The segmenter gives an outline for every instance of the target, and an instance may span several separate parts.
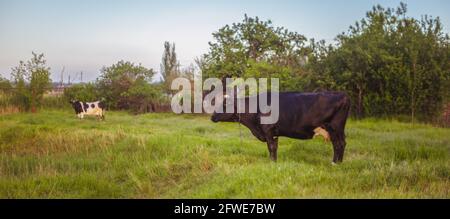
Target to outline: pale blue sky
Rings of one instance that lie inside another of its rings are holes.
[[[271,19],[275,25],[279,25],[300,33],[309,38],[324,39],[331,42],[338,33],[347,30],[348,26],[361,19],[372,6],[378,3],[385,7],[396,7],[400,1],[394,0],[335,0],[304,1],[272,0],[240,0],[158,1],[72,0],[0,0],[0,74],[8,78],[12,67],[16,66],[20,60],[28,60],[31,56],[31,51],[44,53],[52,70],[52,80],[59,80],[61,70],[64,65],[67,72],[74,76],[76,72],[84,71],[84,80],[93,80],[97,77],[102,66],[112,64],[122,59],[142,64],[147,67],[159,71],[164,41],[175,42],[180,61],[183,66],[189,65],[193,59],[208,51],[208,41],[212,40],[212,32],[227,24],[241,21],[246,13],[250,16],[258,16],[263,19]],[[420,18],[421,15],[427,14],[440,17],[448,34],[450,25],[450,1],[442,0],[412,0],[407,2],[410,16]]]

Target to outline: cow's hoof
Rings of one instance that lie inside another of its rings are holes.
[[[332,167],[333,166],[337,166],[338,164],[334,162],[331,162]]]

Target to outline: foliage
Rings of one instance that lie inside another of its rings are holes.
[[[12,101],[13,103],[14,94],[12,85],[9,80],[5,79],[0,76],[0,115],[8,113],[12,113],[20,111],[17,107],[13,106]]]
[[[68,101],[73,100],[77,100],[85,102],[89,102],[99,100],[101,99],[101,97],[98,93],[98,90],[96,84],[92,83],[88,83],[84,84],[75,84],[69,87],[64,90],[64,96],[67,102]]]
[[[170,44],[167,40],[164,44],[164,49],[161,66],[160,69],[162,77],[162,80],[164,84],[164,89],[167,94],[172,93],[171,88],[171,81],[180,76],[180,64],[177,58],[177,55],[175,49],[175,45],[174,43]]]
[[[40,105],[43,98],[44,93],[49,89],[51,84],[50,75],[50,68],[46,66],[46,61],[44,58],[44,54],[39,54],[32,52],[33,57],[27,62],[20,61],[19,65],[12,69],[11,75],[13,79],[15,91],[15,103],[20,106],[24,110],[29,111],[36,112],[36,108]]]
[[[129,110],[135,113],[140,113],[160,111],[160,105],[167,105],[168,101],[167,97],[164,93],[164,84],[149,83],[154,74],[153,70],[130,62],[121,61],[111,66],[102,68],[102,74],[96,83],[81,84],[73,85],[65,90],[64,94],[65,100],[78,100],[85,101],[104,100],[109,109]]]
[[[253,77],[280,78],[280,91],[321,91],[330,90],[345,91],[352,98],[352,114],[360,117],[369,116],[410,115],[412,121],[419,119],[428,121],[436,117],[442,110],[443,104],[449,101],[450,85],[450,41],[448,35],[444,33],[440,19],[424,16],[419,20],[407,16],[407,6],[402,2],[398,8],[384,8],[378,5],[366,14],[365,18],[351,26],[348,31],[337,35],[335,44],[328,44],[324,41],[311,40],[307,43],[305,37],[295,32],[291,32],[283,27],[274,27],[270,21],[261,21],[257,18],[244,17],[243,22],[225,26],[213,34],[214,41],[210,43],[210,51],[197,61],[201,69],[204,77]]]
[[[131,109],[129,98],[129,91],[132,87],[141,85],[144,83],[148,84],[154,74],[154,70],[145,68],[141,64],[137,65],[130,62],[120,61],[111,66],[102,68],[100,77],[97,81],[99,96],[105,99],[110,109]]]
[[[195,60],[203,78],[217,77],[270,78],[280,78],[280,91],[293,91],[310,92],[331,90],[346,92],[352,99],[352,115],[359,117],[384,117],[410,115],[410,120],[435,121],[450,101],[450,40],[438,17],[424,16],[420,19],[408,17],[406,4],[400,3],[398,8],[384,8],[379,5],[373,7],[365,17],[337,36],[334,43],[328,44],[323,40],[317,41],[313,39],[307,40],[305,36],[282,27],[277,27],[269,20],[263,21],[258,18],[245,16],[241,22],[227,25],[214,32],[208,53]],[[77,85],[67,90],[65,97],[69,99],[91,100],[104,98],[110,109],[122,109],[145,113],[157,103],[166,102],[171,93],[170,84],[175,77],[186,77],[192,81],[197,71],[193,64],[182,70],[176,55],[174,43],[165,42],[161,66],[162,83],[158,84],[150,83],[155,71],[130,62],[120,61],[111,66],[102,68],[100,78],[93,84]],[[14,94],[13,102],[27,110],[33,108],[42,101],[42,95],[49,82],[49,72],[42,55],[33,54],[33,59],[14,68],[12,73]],[[4,80],[0,80],[0,88],[9,84]]]
[[[444,34],[439,18],[432,18],[425,15],[420,21],[406,16],[407,9],[406,4],[402,3],[397,9],[390,8],[386,9],[378,5],[368,12],[365,18],[351,26],[348,32],[337,36],[337,47],[329,48],[322,44],[315,48],[325,51],[325,56],[316,55],[310,64],[314,71],[320,71],[318,78],[325,76],[328,80],[322,86],[329,88],[348,91],[353,100],[353,112],[360,116],[382,116],[387,115],[410,114],[413,122],[417,113],[422,118],[433,118],[441,108],[444,94],[449,91],[444,85],[450,79],[449,52],[449,40],[448,35]]]
[[[44,110],[55,109],[53,110],[60,109],[68,109],[73,110],[72,106],[69,102],[64,95],[54,95],[56,96],[50,95],[45,95],[41,102],[40,109],[40,110]]]
[[[150,84],[146,81],[142,79],[138,79],[126,92],[122,93],[122,97],[126,99],[128,107],[130,105],[130,110],[135,113],[139,113],[152,112],[153,110],[154,104],[159,104],[162,102],[167,104],[168,100],[164,99],[163,93],[162,86],[153,84]]]
[[[385,9],[380,6],[374,7],[361,22],[356,22],[354,26],[351,26],[349,32],[341,34],[337,37],[339,47],[329,53],[327,59],[323,64],[329,69],[326,73],[353,97],[354,101],[354,111],[361,116],[366,115],[371,116],[375,115],[404,114],[410,113],[413,119],[416,111],[428,118],[434,116],[442,103],[443,82],[448,79],[449,74],[448,61],[448,36],[444,35],[441,24],[438,18],[432,19],[426,16],[420,21],[406,16],[406,5],[402,3],[396,10],[391,8]]]
[[[261,21],[258,17],[252,18],[245,15],[244,20],[240,23],[235,23],[223,27],[213,34],[214,41],[209,43],[210,47],[209,52],[202,57],[202,69],[203,77],[217,77],[221,78],[226,76],[243,77],[275,77],[280,79],[282,90],[297,90],[300,86],[304,72],[303,66],[306,62],[306,56],[310,50],[305,46],[306,38],[302,35],[288,30],[283,27],[274,27],[271,21]]]
[[[12,85],[9,80],[6,79],[0,76],[0,93],[8,93],[12,92],[13,87],[12,86]]]

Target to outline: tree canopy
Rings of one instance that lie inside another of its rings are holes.
[[[320,48],[327,51],[324,57],[315,57],[311,63],[313,73],[330,79],[323,86],[330,89],[347,91],[352,97],[354,105],[353,112],[360,116],[411,114],[412,120],[417,113],[422,117],[431,118],[441,109],[444,95],[449,90],[443,85],[448,82],[450,73],[449,62],[449,36],[444,33],[439,18],[424,16],[419,20],[407,16],[407,6],[402,2],[398,8],[384,8],[379,5],[367,13],[365,18],[351,26],[347,32],[337,35],[337,46],[326,49]]]
[[[131,62],[125,61],[120,61],[108,67],[102,67],[101,74],[97,82],[99,95],[105,99],[109,107],[115,109],[130,109],[130,90],[138,89],[135,86],[143,87],[143,85],[150,86],[150,81],[154,74],[153,69],[148,69],[144,67],[140,64],[135,64]]]
[[[231,25],[226,25],[213,34],[214,41],[209,43],[210,47],[209,52],[202,57],[206,64],[202,66],[202,73],[204,78],[211,77],[223,77],[227,76],[242,77],[275,77],[280,79],[281,87],[285,90],[294,90],[299,87],[297,80],[301,80],[302,74],[304,73],[303,68],[306,62],[309,49],[306,45],[307,39],[302,35],[288,30],[283,27],[275,27],[270,20],[266,21],[261,21],[258,17],[252,18],[245,15],[244,20],[239,23],[234,23]]]
[[[420,19],[407,16],[407,5],[402,3],[396,8],[384,8],[379,5],[373,7],[364,18],[349,27],[348,31],[338,34],[334,43],[328,44],[324,41],[307,40],[303,35],[290,31],[283,27],[275,27],[270,20],[262,21],[257,17],[251,18],[246,15],[242,22],[226,25],[213,34],[214,39],[210,44],[209,52],[203,56],[201,66],[204,78],[209,77],[275,77],[280,79],[280,91],[313,91],[335,90],[347,92],[353,101],[353,115],[364,116],[410,115],[413,121],[417,116],[422,119],[432,119],[442,108],[443,102],[448,102],[450,73],[449,58],[449,36],[445,33],[438,17],[424,16]]]
[[[15,84],[15,102],[25,110],[31,110],[32,112],[36,112],[37,108],[40,104],[42,100],[44,93],[49,89],[51,84],[50,75],[50,68],[46,66],[46,61],[44,58],[44,54],[39,54],[32,52],[32,58],[26,62],[20,61],[18,66],[14,67],[12,70],[11,75],[13,79],[13,83]]]

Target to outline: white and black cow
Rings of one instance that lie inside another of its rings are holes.
[[[78,118],[83,119],[85,114],[86,115],[93,115],[97,116],[97,118],[104,120],[105,118],[105,105],[102,101],[88,102],[84,102],[72,100],[70,102],[72,105]]]

